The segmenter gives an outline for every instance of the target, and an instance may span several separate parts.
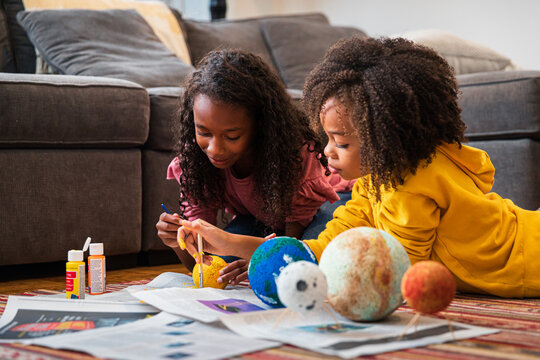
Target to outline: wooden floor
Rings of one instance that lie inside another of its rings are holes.
[[[153,278],[164,272],[176,272],[187,273],[187,269],[182,264],[171,264],[169,265],[151,266],[137,267],[125,269],[107,271],[107,283],[111,284],[136,280],[147,279]],[[48,277],[6,281],[0,282],[0,294],[7,295],[19,294],[28,291],[40,289],[57,290],[61,290],[65,289],[65,275],[53,276]]]

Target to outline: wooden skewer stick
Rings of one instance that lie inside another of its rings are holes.
[[[323,307],[330,315],[336,324],[336,329],[341,329],[342,327],[342,325],[338,322],[336,318],[332,312],[329,308],[329,305],[325,303],[323,303]]]
[[[447,316],[443,315],[446,319],[448,322],[449,330],[451,333],[454,340],[458,340],[457,339],[453,330],[453,329],[451,321]]]
[[[401,340],[408,330],[414,323],[415,327],[415,331],[416,333],[416,328],[420,315],[421,314],[417,312],[411,319],[407,325],[405,329],[402,333],[397,339],[399,341]]]
[[[272,328],[273,331],[274,329],[278,324],[280,322],[284,319],[285,315],[289,314],[290,311],[287,307],[278,318],[274,324]]]

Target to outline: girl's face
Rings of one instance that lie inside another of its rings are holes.
[[[323,106],[324,111],[320,112],[320,120],[325,132],[328,137],[328,143],[323,151],[328,160],[328,164],[329,170],[333,173],[337,173],[343,178],[347,180],[352,180],[361,177],[365,175],[362,170],[359,156],[360,144],[343,106],[333,97],[327,100]]]
[[[193,109],[196,141],[198,145],[208,157],[209,161],[216,167],[220,169],[234,168],[241,172],[251,168],[252,162],[249,155],[254,134],[254,121],[250,117],[245,109],[237,106],[220,103],[215,101],[203,94],[198,94],[194,99]]]

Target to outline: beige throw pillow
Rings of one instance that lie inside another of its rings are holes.
[[[179,24],[171,10],[162,2],[158,1],[114,0],[23,0],[24,6],[27,11],[49,9],[78,9],[95,10],[118,9],[136,9],[139,13],[150,26],[159,39],[170,51],[187,64],[191,64],[191,62],[185,39]]]
[[[451,66],[455,69],[456,75],[481,72],[508,70],[520,69],[510,58],[500,54],[485,46],[441,30],[421,30],[392,35],[391,37],[402,37],[410,40],[414,42],[431,48],[444,57]]]

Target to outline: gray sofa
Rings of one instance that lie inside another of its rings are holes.
[[[33,47],[13,16],[23,8],[19,0],[3,0],[0,15],[0,45],[2,54],[0,80],[0,272],[15,265],[65,261],[68,249],[80,248],[87,236],[104,243],[106,256],[129,256],[131,263],[176,261],[174,254],[157,237],[155,227],[163,203],[173,210],[177,209],[178,188],[176,182],[164,180],[173,145],[170,128],[182,88],[178,86],[145,87],[133,81],[99,76],[33,74],[36,60]],[[470,144],[489,151],[496,168],[494,191],[528,209],[540,207],[540,166],[540,71],[512,71],[470,74],[458,76],[461,93],[460,101]],[[259,54],[277,71],[296,99],[300,98],[303,78],[324,53],[324,44],[331,44],[341,37],[363,32],[357,29],[333,27],[330,33],[328,21],[322,14],[313,14],[208,23],[185,20],[176,14],[187,39],[187,44],[194,63],[215,46],[241,47]],[[7,48],[11,50],[12,57],[4,56]]]

